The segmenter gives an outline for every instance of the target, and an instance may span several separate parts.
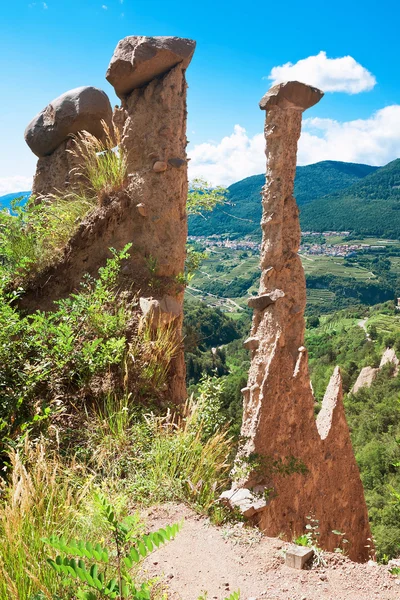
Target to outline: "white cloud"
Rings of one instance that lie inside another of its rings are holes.
[[[43,5],[43,9],[47,10],[48,9],[48,5],[44,2],[41,4]]]
[[[341,122],[330,119],[313,118],[304,120],[302,134],[299,142],[298,165],[310,164],[324,160],[335,160],[376,165],[383,165],[400,156],[400,105],[392,105],[379,110],[367,119]],[[189,164],[189,178],[202,177],[214,185],[229,185],[246,177],[265,172],[264,137],[261,133],[250,138],[243,127],[235,125],[233,133],[218,142],[211,142],[195,145],[189,154],[192,159]]]
[[[228,185],[250,175],[265,171],[264,138],[263,134],[257,134],[253,137],[249,138],[244,128],[239,125],[235,125],[233,134],[225,137],[219,142],[209,142],[195,145],[190,153],[189,174],[191,179],[198,177],[204,178],[213,185]]]
[[[0,177],[0,196],[16,192],[25,191],[31,190],[32,184],[32,177],[20,176],[13,176],[11,177]]]
[[[308,164],[316,161],[329,159],[350,162],[363,162],[376,165],[382,165],[400,156],[400,105],[392,105],[379,110],[369,118],[364,120],[360,119],[346,122],[340,122],[330,119],[311,118],[304,121],[302,134],[299,147],[299,163]]]
[[[325,92],[345,92],[351,94],[356,94],[365,91],[371,90],[376,84],[376,77],[351,56],[346,56],[339,58],[328,58],[325,51],[320,51],[318,55],[308,57],[300,60],[296,63],[289,62],[280,66],[273,67],[268,78],[275,84],[291,80],[297,80],[319,88]]]
[[[104,4],[102,6],[103,11],[104,10],[108,10],[108,6]]]

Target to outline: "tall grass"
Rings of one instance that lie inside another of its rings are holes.
[[[210,512],[215,504],[220,492],[228,485],[229,475],[232,465],[231,461],[233,446],[233,442],[226,431],[217,432],[204,442],[203,424],[196,422],[195,428],[190,415],[177,426],[171,420],[163,419],[155,420],[153,425],[155,429],[153,443],[149,453],[146,467],[148,480],[159,486],[165,499],[173,498],[188,502],[195,508],[203,512]]]
[[[73,173],[80,181],[84,189],[92,192],[98,199],[100,203],[103,203],[105,197],[110,195],[122,189],[126,181],[127,171],[127,164],[126,155],[121,147],[120,142],[119,131],[112,132],[106,123],[102,121],[104,132],[104,139],[100,140],[91,134],[85,131],[78,133],[74,139],[74,147],[69,151],[76,160],[78,166],[73,169]]]
[[[12,472],[9,484],[3,486],[2,501],[0,505],[0,600],[29,600],[35,593],[42,592],[46,598],[52,598],[52,594],[59,590],[59,583],[47,565],[43,545],[42,538],[56,532],[60,534],[73,535],[77,527],[77,515],[88,493],[91,481],[86,477],[77,477],[77,466],[72,464],[66,470],[66,465],[62,465],[55,454],[49,454],[43,442],[33,446],[27,439],[23,451],[12,451],[10,457]]]
[[[110,198],[124,186],[126,179],[127,164],[125,155],[121,149],[116,150],[114,145],[120,141],[116,140],[108,127],[103,121],[104,137],[102,141],[87,132],[81,132],[75,137],[73,147],[69,152],[74,156],[76,165],[71,171],[72,179],[76,182],[68,193],[55,193],[41,198],[39,203],[31,198],[25,206],[14,205],[13,214],[5,210],[0,212],[0,257],[7,272],[12,275],[24,275],[39,272],[56,261],[84,218],[97,206],[105,204],[105,198]]]

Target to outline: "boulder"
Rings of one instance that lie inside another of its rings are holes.
[[[321,90],[297,81],[288,81],[274,86],[264,95],[259,104],[261,110],[267,110],[272,106],[277,106],[284,109],[291,108],[303,111],[318,103],[324,94]]]
[[[167,72],[181,62],[185,69],[189,64],[195,49],[195,41],[183,38],[173,37],[128,36],[120,41],[115,50],[106,74],[106,78],[113,86],[118,96],[122,97],[131,93],[134,89],[142,87],[158,76]]]
[[[80,131],[84,130],[101,139],[105,136],[101,121],[104,120],[108,126],[112,127],[112,109],[107,95],[102,90],[88,86],[73,89],[63,94],[51,102],[30,122],[25,131],[25,140],[32,152],[40,158],[51,154],[72,134],[76,134]]]
[[[247,303],[249,307],[255,310],[262,311],[269,306],[274,303],[279,299],[285,296],[284,292],[280,289],[276,289],[271,292],[256,296],[254,296],[248,299]]]
[[[173,321],[182,315],[182,306],[174,297],[167,295],[158,300],[151,297],[149,298],[141,297],[139,300],[139,304],[144,317],[150,323],[155,327],[168,325]]]

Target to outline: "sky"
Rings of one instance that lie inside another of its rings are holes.
[[[400,79],[398,72],[400,45],[398,30],[400,7],[398,0],[339,0],[331,1],[221,0],[48,0],[0,0],[0,195],[29,189],[37,160],[24,141],[24,129],[31,119],[53,99],[70,89],[91,84],[106,91],[113,106],[118,101],[105,78],[105,73],[117,42],[127,35],[172,35],[196,39],[197,47],[188,72],[188,126],[189,178],[200,177],[214,185],[226,185],[265,170],[263,127],[264,115],[257,103],[272,84],[295,79],[321,88],[326,94],[319,104],[304,113],[302,134],[299,145],[298,164],[309,164],[328,159],[382,165],[400,156]]]

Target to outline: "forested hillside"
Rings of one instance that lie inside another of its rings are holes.
[[[399,238],[400,224],[400,158],[362,179],[350,187],[338,193],[314,200],[302,208],[301,215],[302,230],[324,231],[329,230],[350,230],[358,234],[383,236],[395,239]]]
[[[198,216],[191,217],[189,221],[189,234],[196,235],[229,234],[233,239],[247,235],[260,237],[261,202],[260,193],[265,181],[265,175],[256,175],[244,179],[234,184],[229,187],[228,204],[217,208],[205,219]],[[367,165],[330,161],[324,161],[311,165],[297,167],[295,186],[295,197],[300,206],[314,201],[318,203],[320,198],[326,195],[348,187],[377,170],[377,167]]]

